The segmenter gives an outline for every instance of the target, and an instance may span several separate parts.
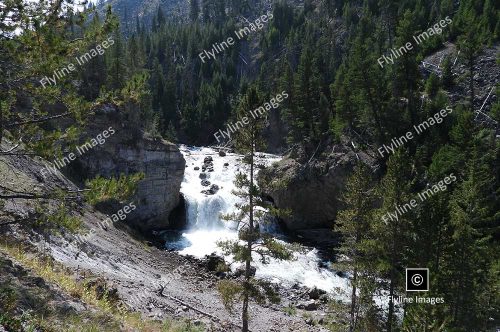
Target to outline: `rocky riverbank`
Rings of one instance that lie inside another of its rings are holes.
[[[236,278],[236,275],[222,275],[214,271],[211,259],[199,260],[189,257],[185,257],[150,246],[144,241],[131,238],[128,232],[113,227],[106,230],[91,226],[98,221],[99,215],[87,212],[83,215],[89,230],[86,235],[75,237],[69,233],[64,236],[44,236],[25,231],[21,226],[13,225],[7,228],[3,226],[1,240],[17,238],[22,243],[28,243],[71,270],[77,280],[90,276],[104,280],[107,287],[123,301],[131,310],[139,312],[149,319],[187,319],[197,324],[206,326],[208,331],[238,331],[239,317],[237,313],[228,313],[222,303],[216,287],[219,280],[227,277]],[[283,301],[281,305],[264,306],[253,304],[251,308],[252,317],[260,317],[251,321],[251,330],[256,331],[323,331],[320,326],[313,327],[312,324],[326,318],[327,299],[322,292],[295,287],[291,289],[278,289]],[[284,313],[285,308],[292,308],[295,313],[291,316]]]

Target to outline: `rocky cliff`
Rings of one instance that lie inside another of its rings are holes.
[[[137,207],[126,220],[131,225],[143,231],[147,231],[166,228],[170,227],[169,214],[178,206],[180,198],[180,186],[184,175],[185,161],[177,146],[163,140],[146,137],[138,127],[136,122],[129,118],[114,106],[107,106],[97,113],[95,118],[85,131],[83,141],[96,137],[111,127],[116,132],[105,140],[103,144],[89,150],[69,165],[69,175],[80,182],[100,175],[105,177],[118,176],[124,174],[144,173],[145,177],[139,184],[136,196],[131,199]]]
[[[304,151],[294,151],[282,160],[268,168],[261,170],[259,174],[259,185],[279,209],[290,210],[291,214],[283,219],[287,228],[293,231],[324,228],[332,229],[337,212],[341,206],[341,196],[346,181],[358,160],[367,164],[374,168],[375,159],[351,146],[346,140],[344,143],[335,145],[325,144],[324,150],[309,161],[304,155]]]

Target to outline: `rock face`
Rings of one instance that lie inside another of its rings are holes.
[[[87,138],[95,137],[110,126],[115,130],[115,134],[108,138],[106,142],[90,150],[71,164],[71,171],[75,174],[85,174],[85,178],[80,180],[91,179],[98,175],[106,177],[117,176],[122,173],[129,174],[140,172],[144,173],[145,177],[139,184],[136,196],[130,199],[138,208],[126,217],[129,224],[143,231],[168,228],[171,224],[169,220],[169,215],[180,202],[180,186],[183,178],[185,167],[185,161],[177,146],[164,140],[145,137],[139,129],[127,124],[134,121],[124,121],[123,116],[109,110],[104,113],[98,114],[85,133]]]
[[[495,86],[500,74],[500,67],[496,61],[497,55],[500,50],[500,45],[496,45],[484,49],[478,56],[475,62],[474,68],[475,74],[473,78],[474,80],[475,97],[474,102],[474,109],[478,110],[482,107],[483,113],[488,114],[498,97],[491,89]],[[455,84],[445,90],[453,106],[459,103],[461,99],[470,95],[470,89],[467,63],[459,57],[457,46],[451,43],[446,43],[443,48],[426,57],[420,65],[420,69],[423,75],[428,76],[432,72],[441,75],[441,70],[437,69],[442,61],[445,57],[449,57],[453,60],[458,59],[452,71],[455,76]],[[492,121],[486,121],[485,117],[481,114],[476,117],[476,121],[489,124]]]
[[[326,228],[330,229],[333,225],[337,212],[341,206],[341,195],[347,179],[350,175],[358,159],[369,164],[373,164],[373,159],[364,153],[355,151],[346,144],[327,147],[326,152],[308,162],[308,158],[298,158],[294,159],[289,156],[268,168],[260,171],[258,180],[260,186],[279,209],[290,209],[292,215],[282,218],[288,229],[293,231],[309,229]]]

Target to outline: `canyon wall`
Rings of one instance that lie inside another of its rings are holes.
[[[80,182],[100,175],[108,178],[122,174],[131,174],[142,172],[146,176],[139,182],[137,194],[131,199],[137,207],[127,219],[127,223],[143,231],[159,230],[171,227],[169,215],[178,205],[180,201],[180,186],[184,175],[185,161],[177,146],[162,139],[147,137],[137,125],[138,122],[131,119],[112,106],[108,106],[98,112],[92,122],[86,129],[84,136],[88,139],[95,137],[111,127],[116,132],[105,140],[106,142],[86,152],[70,165],[70,176]],[[113,213],[112,209],[106,213]],[[115,209],[120,207],[115,205]]]

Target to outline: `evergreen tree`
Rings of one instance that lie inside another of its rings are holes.
[[[452,63],[451,59],[448,55],[443,61],[442,66],[442,74],[441,79],[443,87],[448,88],[450,88],[453,84],[453,80]]]
[[[294,141],[300,141],[308,137],[314,140],[318,139],[318,130],[315,125],[319,119],[319,111],[318,107],[319,103],[319,87],[318,74],[316,70],[312,50],[307,44],[302,53],[296,75],[295,82],[294,96],[295,104],[291,126],[291,134]]]
[[[376,258],[378,268],[383,278],[387,278],[389,302],[386,325],[387,332],[390,332],[396,329],[395,320],[395,304],[393,299],[401,289],[403,277],[404,269],[408,260],[408,245],[412,223],[413,223],[411,207],[408,211],[404,204],[409,204],[411,199],[411,182],[412,176],[407,153],[400,149],[389,158],[387,165],[387,172],[378,187],[379,194],[383,199],[383,203],[376,216],[374,225]]]
[[[127,78],[127,72],[125,64],[125,53],[124,46],[121,33],[118,30],[113,36],[114,43],[112,47],[108,52],[109,55],[108,66],[107,65],[109,71],[108,76],[108,88],[111,90],[118,90],[122,88],[126,78]]]
[[[464,33],[459,38],[458,42],[461,55],[465,60],[469,73],[468,80],[469,78],[469,107],[472,112],[474,111],[474,100],[475,96],[474,83],[474,67],[476,59],[483,47],[481,47],[484,37],[481,33],[478,33],[479,28],[479,24],[472,7],[465,11],[464,18],[464,23],[467,27]]]
[[[483,231],[483,224],[487,223],[487,219],[491,212],[488,208],[488,204],[483,189],[491,180],[487,177],[482,166],[477,164],[477,159],[469,163],[469,173],[466,179],[453,194],[450,204],[451,223],[453,227],[453,235],[452,254],[448,262],[446,271],[449,277],[449,299],[451,306],[451,313],[454,327],[465,330],[472,330],[482,325],[487,321],[487,317],[482,317],[483,306],[479,299],[482,293],[481,287],[487,282],[488,250],[488,234]]]
[[[239,173],[236,178],[235,184],[238,189],[235,193],[244,201],[236,206],[240,210],[235,214],[224,216],[226,220],[238,221],[239,227],[239,241],[226,241],[219,244],[225,253],[234,256],[234,261],[244,263],[244,280],[240,283],[233,281],[224,281],[219,284],[219,290],[223,298],[224,304],[231,309],[236,298],[241,297],[243,303],[242,308],[242,331],[247,332],[249,328],[249,302],[251,298],[263,303],[266,299],[273,301],[277,300],[277,295],[269,284],[252,276],[252,263],[255,255],[259,256],[263,263],[267,263],[270,258],[283,259],[289,259],[291,255],[288,249],[269,235],[259,233],[259,222],[263,222],[264,214],[260,208],[271,208],[262,199],[255,181],[256,153],[258,149],[264,147],[261,135],[264,124],[264,118],[249,116],[249,124],[241,129],[236,135],[235,142],[237,149],[244,154],[249,167],[249,174]],[[261,102],[257,91],[254,87],[250,87],[238,107],[238,116],[242,117],[247,116],[249,110],[253,110],[260,106]]]
[[[416,56],[417,54],[417,45],[414,45],[412,50],[398,58],[394,66],[395,75],[392,86],[396,98],[406,98],[406,111],[410,120],[410,125],[417,125],[420,121],[418,113],[418,85],[420,77]],[[398,24],[397,33],[397,37],[395,43],[398,47],[405,45],[408,41],[412,41],[416,30],[413,13],[409,10],[404,13],[404,16]]]
[[[368,167],[362,164],[358,164],[346,185],[343,200],[346,208],[338,213],[336,222],[338,231],[342,237],[342,244],[338,251],[344,255],[349,259],[341,264],[346,267],[348,272],[352,275],[351,282],[352,291],[350,297],[351,302],[350,307],[350,326],[349,331],[359,331],[360,319],[359,315],[366,312],[368,308],[372,306],[372,301],[373,294],[367,290],[371,289],[368,285],[374,281],[368,276],[373,275],[370,259],[371,260],[368,244],[372,232],[370,228],[371,221],[373,217],[373,210],[375,194],[372,184],[371,173]],[[361,296],[357,295],[361,292]]]
[[[190,0],[190,18],[192,22],[194,22],[198,19],[199,15],[199,4],[198,0]]]
[[[89,81],[94,71],[103,69],[102,63],[91,63],[87,66],[93,69],[91,73],[79,75],[91,89],[88,94],[80,95],[78,87],[73,83],[78,73],[71,73],[57,78],[56,83],[52,83],[47,79],[54,76],[54,71],[67,67],[69,63],[78,67],[73,55],[81,55],[82,50],[86,50],[103,41],[104,37],[116,28],[116,17],[109,12],[102,24],[97,17],[86,26],[88,11],[75,14],[64,9],[72,7],[71,1],[59,1],[54,4],[45,2],[32,6],[20,4],[16,1],[9,1],[2,5],[0,19],[0,142],[4,136],[6,129],[12,135],[11,139],[24,142],[24,148],[36,154],[50,159],[62,152],[56,138],[67,134],[68,142],[75,141],[79,130],[91,114],[92,105],[84,99],[95,97],[101,81],[93,82]],[[47,126],[50,121],[63,118],[70,120],[71,125],[63,131]],[[19,101],[30,99],[28,109],[19,108]],[[17,153],[14,149],[8,153]],[[6,153],[0,150],[0,155]]]

